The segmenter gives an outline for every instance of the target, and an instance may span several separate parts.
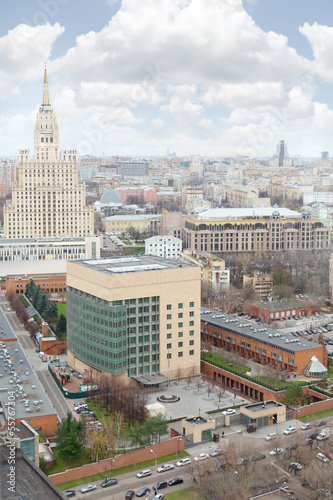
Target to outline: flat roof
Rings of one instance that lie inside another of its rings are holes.
[[[11,261],[1,262],[0,276],[15,275],[27,274],[27,276],[38,274],[46,274],[48,275],[57,273],[66,274],[66,266],[67,260],[63,259],[64,260],[54,260],[16,261]]]
[[[73,237],[69,238],[63,237],[65,238],[56,237],[52,238],[45,237],[47,238],[24,238],[20,239],[4,238],[0,238],[0,248],[2,245],[6,246],[10,244],[22,246],[28,244],[41,244],[45,243],[49,244],[60,243],[81,243],[85,244],[85,238]]]
[[[301,214],[299,212],[280,207],[260,207],[256,208],[218,208],[210,209],[204,212],[197,216],[197,220],[222,219],[226,219],[229,217],[232,219],[256,217],[272,217],[273,212],[277,211],[282,217],[291,218],[300,218]]]
[[[150,255],[137,255],[133,256],[117,258],[118,257],[92,260],[72,261],[70,263],[92,269],[110,275],[114,274],[134,272],[138,272],[184,268],[192,268],[197,266],[177,260],[167,259],[167,258]]]
[[[300,299],[291,299],[293,300],[274,302],[266,302],[260,303],[259,307],[266,310],[273,312],[283,311],[287,310],[296,309],[301,309],[308,308],[312,306],[317,305],[314,302],[306,300]]]
[[[195,417],[186,419],[186,422],[196,425],[196,424],[200,424],[207,423],[207,419],[204,419],[204,418],[200,416],[201,417]]]
[[[15,392],[15,399],[14,403],[15,411],[15,419],[30,419],[33,417],[47,416],[56,414],[50,405],[46,395],[38,379],[32,369],[25,355],[18,342],[0,342],[0,402],[4,410],[5,419],[8,420],[8,402],[12,401],[9,397],[11,392]]]
[[[257,323],[252,323],[242,317],[235,315],[229,315],[215,310],[211,310],[206,308],[201,308],[201,322],[208,325],[223,329],[231,334],[246,338],[250,341],[256,341],[271,347],[277,349],[294,354],[297,351],[309,350],[323,346],[299,337],[295,338],[292,334],[277,331],[263,326]]]
[[[127,220],[142,221],[154,219],[161,218],[160,214],[130,214],[126,215],[116,215],[103,218],[103,221],[125,221]]]
[[[271,410],[275,408],[280,408],[285,406],[280,403],[275,401],[267,401],[263,402],[260,402],[247,405],[242,408],[244,408],[252,412],[262,412],[263,409]]]
[[[13,314],[13,313],[5,311],[5,312],[0,309],[0,342],[3,341],[7,343],[9,341],[16,341],[17,339],[14,333],[7,320],[8,315]]]

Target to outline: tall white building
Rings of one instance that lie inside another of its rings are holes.
[[[182,250],[182,240],[173,236],[169,235],[164,235],[162,236],[154,236],[145,240],[145,253],[149,255],[164,257],[171,259],[178,259],[179,255]]]
[[[12,200],[7,202],[4,211],[4,233],[7,238],[75,237],[83,238],[94,234],[94,213],[93,206],[86,206],[85,193],[85,184],[79,183],[78,176],[77,150],[64,150],[60,153],[59,144],[59,134],[56,116],[50,104],[46,68],[45,70],[43,88],[43,100],[37,115],[34,136],[34,159],[30,158],[29,150],[20,150],[19,155],[18,179],[12,189]]]

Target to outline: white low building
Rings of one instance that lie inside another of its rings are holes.
[[[154,236],[145,240],[145,254],[151,255],[173,259],[179,259],[179,255],[182,250],[182,240],[173,236],[169,235],[164,235],[160,236]]]

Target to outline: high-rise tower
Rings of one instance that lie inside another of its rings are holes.
[[[278,159],[278,165],[279,167],[283,167],[284,163],[284,159],[288,158],[287,146],[284,140],[280,140],[278,144],[277,143],[277,148],[276,155]]]
[[[9,238],[69,237],[86,237],[94,234],[94,214],[93,207],[86,206],[85,195],[85,185],[78,181],[77,150],[63,150],[60,154],[59,145],[59,136],[57,120],[50,103],[46,68],[45,67],[43,87],[43,99],[37,115],[34,136],[34,159],[30,158],[29,150],[20,150],[19,154],[18,181],[13,184],[11,201],[7,202],[4,211],[4,233]]]

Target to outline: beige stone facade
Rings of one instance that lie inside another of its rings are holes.
[[[89,366],[96,369],[123,376],[125,372],[133,378],[152,373],[161,374],[172,379],[196,375],[200,374],[200,268],[158,257],[143,256],[87,262],[67,263],[67,274],[68,294],[67,298],[68,338],[68,363],[77,368]],[[124,319],[126,327],[121,332],[101,325],[109,324],[109,314],[117,309],[118,316]],[[113,348],[108,346],[112,335],[126,347],[119,350],[115,361],[108,363],[114,356]],[[98,303],[103,304],[103,310],[95,307]],[[97,333],[98,339],[90,339]],[[88,318],[86,324],[85,314]]]
[[[261,297],[268,297],[272,293],[273,283],[272,275],[264,273],[259,274],[251,275],[253,274],[247,274],[243,275],[243,287],[246,287],[248,285],[252,286],[255,292]]]
[[[60,153],[59,146],[59,134],[57,120],[49,101],[47,76],[45,70],[43,94],[43,102],[37,115],[34,137],[34,159],[30,158],[29,150],[21,150],[19,154],[19,163],[17,179],[12,188],[12,199],[8,201],[4,209],[4,235],[9,238],[65,237],[85,237],[94,235],[94,216],[93,207],[86,206],[85,195],[85,185],[78,182],[78,166],[76,150],[65,150]]]

